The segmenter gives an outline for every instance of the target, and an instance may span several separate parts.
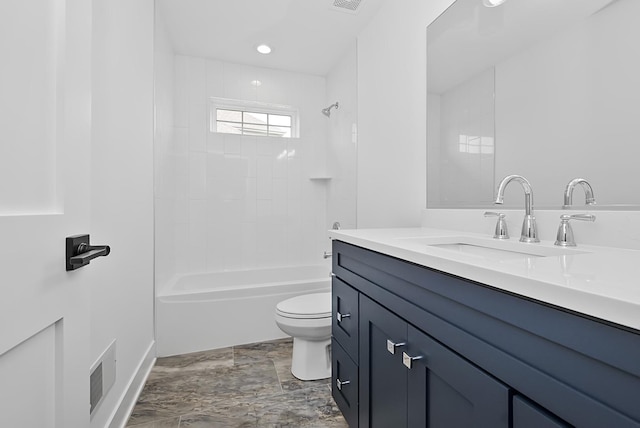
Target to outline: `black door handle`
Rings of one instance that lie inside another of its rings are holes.
[[[108,256],[110,253],[110,247],[106,245],[102,245],[94,246],[90,245],[90,236],[86,234],[70,236],[66,238],[66,271],[74,270],[89,264],[92,259],[102,256]]]

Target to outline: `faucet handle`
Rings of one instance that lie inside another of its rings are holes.
[[[498,217],[493,238],[496,239],[509,239],[509,236],[507,226],[505,219],[506,215],[504,213],[488,211],[484,213],[485,218],[486,217],[494,216]]]
[[[576,246],[573,231],[569,221],[572,220],[591,221],[592,223],[596,219],[595,215],[589,214],[574,214],[572,215],[564,214],[560,216],[561,221],[557,233],[557,238],[554,245],[566,247],[571,246]]]

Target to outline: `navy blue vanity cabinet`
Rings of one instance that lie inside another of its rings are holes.
[[[408,337],[408,350],[403,355],[403,362],[407,369],[409,384],[408,401],[409,427],[436,427],[459,428],[480,427],[509,428],[509,415],[508,406],[510,391],[508,387],[439,343],[409,324]]]
[[[570,425],[560,420],[543,409],[521,396],[515,395],[513,398],[513,428],[570,428]]]
[[[361,427],[404,427],[408,426],[407,404],[408,400],[408,388],[407,371],[402,362],[402,354],[407,344],[407,325],[405,321],[361,294],[360,299],[360,403],[359,419]]]
[[[640,332],[500,290],[495,288],[339,241],[334,240],[332,261],[334,292],[346,296],[334,301],[334,317],[346,311],[347,306],[358,309],[358,321],[352,314],[341,328],[334,323],[334,359],[353,363],[349,370],[358,371],[357,404],[350,400],[347,421],[351,427],[429,427],[433,428],[470,427],[555,427],[606,428],[640,427]],[[342,410],[336,385],[334,378],[334,397]],[[335,333],[348,327],[349,334]],[[352,346],[356,337],[358,342],[356,353]],[[357,324],[358,333],[351,331]]]
[[[358,355],[359,333],[359,293],[338,278],[334,276],[332,281],[332,395],[350,427],[359,427],[358,419],[359,381]]]
[[[361,382],[360,405],[360,427],[435,427],[458,428],[479,427],[508,428],[510,389],[454,353],[396,315],[365,296],[360,295],[360,319],[361,333],[360,358]]]
[[[358,407],[359,375],[358,366],[348,355],[339,343],[333,336],[332,341],[332,396],[350,427],[358,427]]]

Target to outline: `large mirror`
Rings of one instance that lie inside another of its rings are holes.
[[[511,174],[523,175],[532,183],[536,208],[558,209],[562,206],[564,189],[570,180],[581,176],[592,185],[599,209],[638,209],[640,205],[640,177],[636,174],[640,160],[640,57],[638,53],[640,0],[508,0],[498,6],[488,8],[496,0],[458,0],[427,28],[428,145],[427,198],[429,208],[485,208],[493,205],[494,194],[500,179]],[[507,190],[505,206],[522,207],[522,188],[514,185]],[[584,209],[584,193],[578,187],[573,194],[574,208]]]

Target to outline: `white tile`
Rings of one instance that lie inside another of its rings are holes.
[[[247,168],[247,177],[257,178],[257,156],[248,156],[242,155],[243,160],[246,162]]]
[[[242,136],[238,135],[229,134],[225,136],[224,143],[224,150],[225,154],[232,155],[240,155],[242,152]]]
[[[225,156],[220,153],[213,153],[209,152],[207,155],[207,177],[225,177]]]
[[[188,194],[189,180],[189,161],[187,155],[183,156],[176,157],[175,162],[175,196],[179,198],[186,198]]]
[[[188,61],[188,80],[187,84],[188,96],[188,104],[189,151],[207,151],[208,107],[206,93],[206,63],[204,59],[191,57]]]
[[[189,271],[189,264],[188,259],[189,255],[188,251],[189,241],[189,231],[187,223],[176,224],[175,233],[175,243],[176,265],[176,273],[184,273]]]
[[[172,152],[177,155],[186,155],[188,151],[188,128],[174,128],[173,132],[172,147]]]
[[[243,136],[241,152],[242,156],[247,157],[256,157],[257,153],[257,141],[259,137]]]
[[[266,200],[258,199],[256,202],[256,209],[257,223],[263,225],[268,224],[272,222],[273,204],[272,200]]]
[[[257,155],[262,156],[271,156],[272,152],[272,148],[269,139],[266,137],[255,137],[256,143],[256,147]]]
[[[184,224],[188,223],[189,219],[189,201],[186,196],[182,196],[184,197],[179,197],[174,199],[174,215],[176,224]]]
[[[257,74],[254,67],[247,66],[229,63],[223,63],[224,97],[232,99],[254,101],[256,100],[256,87],[251,82],[257,79]]]
[[[290,85],[287,81],[290,77],[292,73],[288,73],[278,70],[263,68],[256,68],[256,77],[262,84],[256,89],[256,99],[262,102],[289,105],[291,96]]]
[[[272,162],[271,157],[263,156],[259,156],[257,160],[257,199],[271,199],[272,195],[272,190],[273,186],[272,179]]]
[[[256,268],[256,262],[257,254],[256,241],[257,227],[256,223],[250,222],[243,222],[240,227],[241,229],[241,249],[242,269],[251,269]]]
[[[248,176],[248,161],[238,155],[224,155],[223,178],[230,178],[234,177],[239,178],[244,178]]]
[[[223,64],[221,61],[213,60],[206,60],[206,93],[207,97],[224,97],[224,85]]]
[[[221,199],[215,199],[209,198],[206,202],[207,206],[207,210],[206,219],[207,227],[209,227],[213,224],[224,224],[225,219],[224,210],[224,201]]]
[[[243,222],[255,222],[257,219],[257,186],[256,179],[251,177],[245,178],[245,196],[243,200],[244,202],[244,213]]]
[[[201,272],[206,271],[206,254],[207,249],[206,240],[206,236],[204,232],[205,226],[204,224],[189,224],[189,233],[187,254],[189,259],[188,261],[188,265],[190,272]]]
[[[244,202],[241,200],[224,200],[222,205],[223,215],[222,220],[224,224],[229,224],[240,222],[243,216],[244,206]]]
[[[273,184],[272,201],[273,199],[273,211],[274,221],[278,223],[286,223],[287,219],[287,183],[286,179],[276,179],[274,178],[272,182]]]
[[[223,200],[224,188],[225,184],[223,176],[207,176],[207,200]]]
[[[298,201],[301,199],[303,186],[302,185],[301,179],[297,179],[287,178],[287,193],[289,201]]]
[[[256,232],[256,263],[258,267],[273,267],[284,263],[286,256],[284,252],[283,236],[280,237],[273,225],[269,227],[261,227],[259,223]]]
[[[223,178],[224,182],[222,194],[222,198],[225,200],[244,200],[246,193],[246,178],[239,176],[232,176]]]
[[[173,232],[175,220],[174,209],[174,200],[169,198],[155,198],[154,220],[156,233],[162,233],[167,234],[168,229],[173,237]]]
[[[203,226],[206,221],[206,206],[207,208],[206,200],[202,199],[193,199],[189,201],[189,225],[198,225]]]
[[[176,55],[174,63],[174,125],[177,127],[188,127],[188,100],[187,83],[188,79],[187,64],[187,57],[180,55]]]
[[[287,160],[286,149],[283,150],[284,155],[273,156],[273,161],[272,172],[274,178],[280,178],[287,179],[287,166],[288,162]]]
[[[235,221],[227,224],[222,233],[222,238],[225,245],[224,262],[225,269],[234,270],[238,270],[243,268],[242,253],[243,242],[242,239],[242,222]]]
[[[205,152],[192,152],[189,157],[189,198],[206,198],[206,187],[207,173],[206,175],[207,158]]]
[[[225,134],[221,133],[207,131],[207,151],[210,153],[214,153],[223,154],[225,150]]]

